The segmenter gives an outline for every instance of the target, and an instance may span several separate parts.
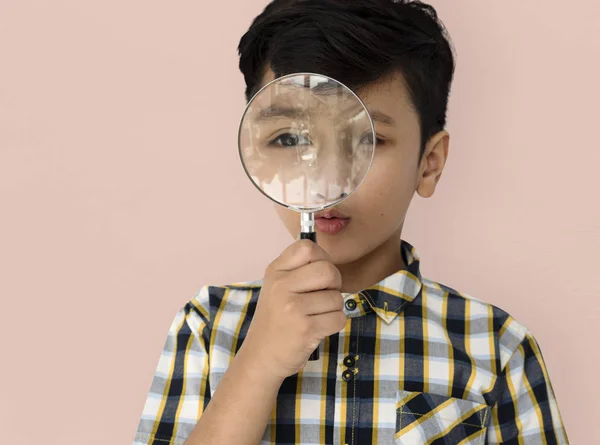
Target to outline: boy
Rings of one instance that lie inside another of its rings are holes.
[[[403,223],[414,192],[425,198],[433,195],[448,156],[449,136],[445,129],[447,101],[455,63],[445,30],[432,7],[419,2],[383,0],[275,0],[256,18],[239,43],[240,68],[245,78],[247,100],[270,80],[293,72],[314,72],[332,77],[354,89],[367,106],[376,126],[377,146],[373,166],[360,188],[333,210],[316,214],[319,245],[306,240],[295,242],[267,267],[263,281],[233,285],[204,287],[177,314],[171,326],[133,444],[215,445],[298,444],[564,444],[568,442],[539,346],[530,331],[501,309],[421,277],[416,249],[401,239]],[[297,213],[278,207],[278,215],[295,238],[301,229]],[[307,361],[314,348],[320,347],[320,360]]]

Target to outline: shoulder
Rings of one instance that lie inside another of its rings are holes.
[[[440,283],[427,279],[422,279],[423,291],[426,295],[436,298],[443,303],[444,318],[455,323],[469,324],[469,335],[474,336],[492,338],[496,345],[502,368],[523,342],[531,339],[535,341],[530,329],[506,311],[498,306]]]
[[[242,311],[250,305],[256,304],[260,290],[262,286],[262,279],[260,280],[234,283],[225,285],[203,285],[190,300],[185,305],[185,312],[195,311],[208,323],[215,319],[217,313],[225,311],[233,313]]]

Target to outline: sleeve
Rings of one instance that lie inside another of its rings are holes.
[[[211,392],[208,377],[208,355],[210,340],[210,331],[208,303],[208,291],[205,287],[182,308],[176,314],[167,335],[135,435],[133,445],[182,445],[193,429],[209,401]]]
[[[539,345],[531,333],[528,331],[508,361],[503,371],[503,389],[498,400],[491,410],[486,444],[513,444],[518,445],[541,444],[569,444],[566,433],[559,411],[556,399],[542,355]]]

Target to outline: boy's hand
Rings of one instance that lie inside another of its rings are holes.
[[[300,371],[305,365],[310,355],[325,337],[338,332],[343,329],[346,323],[346,317],[343,311],[343,298],[340,293],[341,283],[341,276],[338,270],[330,261],[329,255],[315,243],[309,240],[299,240],[290,246],[273,262],[266,269],[264,280],[253,319],[240,351],[265,373],[271,374],[274,378],[283,379]]]

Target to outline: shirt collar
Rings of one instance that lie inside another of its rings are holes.
[[[354,294],[344,293],[344,300],[353,299],[361,304],[357,305],[355,310],[350,311],[349,316],[354,317],[362,316],[371,311],[375,312],[386,324],[390,324],[398,315],[400,311],[419,296],[423,287],[420,271],[420,258],[415,248],[403,239],[400,246],[405,268],[394,273],[374,285]],[[226,287],[242,289],[260,288],[263,283],[262,279],[257,281],[233,284]]]
[[[420,295],[422,287],[422,283],[420,271],[420,259],[414,247],[407,242],[402,240],[401,245],[401,251],[405,266],[405,268],[394,273],[374,285],[352,295],[357,299],[364,305],[359,312],[363,313],[373,311],[387,324],[391,323],[397,316],[404,307],[410,303]]]

